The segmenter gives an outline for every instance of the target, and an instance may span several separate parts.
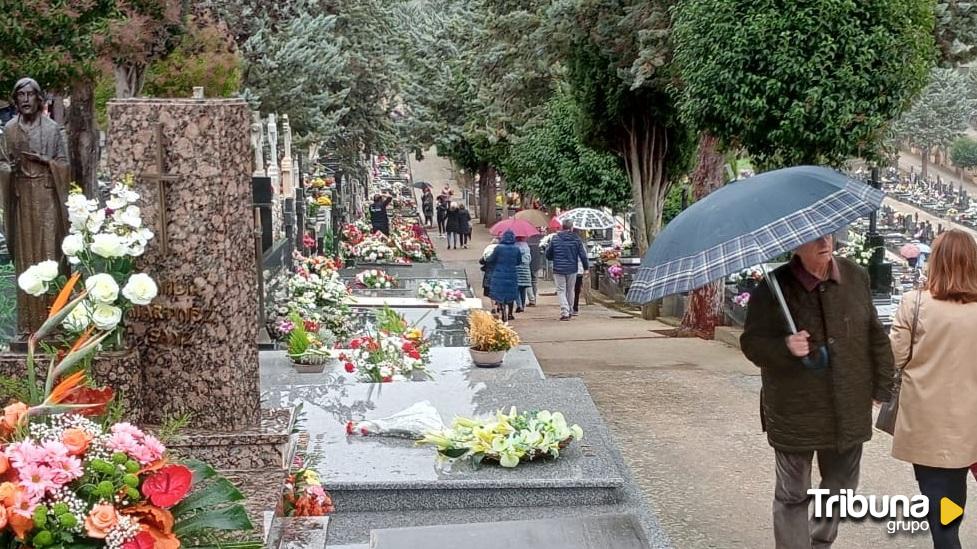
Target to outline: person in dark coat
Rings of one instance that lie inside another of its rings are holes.
[[[544,261],[542,252],[540,246],[542,235],[534,235],[527,239],[531,254],[530,275],[531,273],[531,296],[528,305],[532,307],[536,306],[538,293],[538,273],[544,266]]]
[[[468,248],[468,243],[471,233],[471,214],[463,204],[460,204],[458,212],[459,226],[459,235],[462,247],[466,249]]]
[[[522,253],[516,245],[516,239],[514,233],[508,229],[503,235],[498,246],[493,251],[486,262],[493,267],[491,279],[491,296],[498,306],[503,322],[512,319],[513,315],[514,304],[518,299],[518,282],[517,267],[522,263]]]
[[[483,275],[482,280],[483,296],[491,298],[491,280],[494,264],[488,263],[488,259],[498,244],[498,239],[494,238],[490,244],[486,246],[479,261]]]
[[[589,262],[585,246],[582,240],[573,230],[572,220],[567,219],[562,222],[562,231],[556,234],[551,240],[546,252],[546,258],[553,261],[554,280],[561,308],[561,321],[570,320],[574,298],[574,292],[578,271],[578,262],[584,270],[589,269]]]
[[[385,199],[382,195],[378,194],[374,196],[374,200],[369,209],[370,213],[372,229],[375,232],[380,232],[388,236],[390,232],[389,223],[389,217],[387,209],[392,200],[392,196],[386,196]]]
[[[782,289],[783,296],[800,332],[791,335],[779,304],[765,281],[751,295],[741,346],[746,357],[760,368],[762,384],[760,400],[761,422],[775,451],[776,477],[773,511],[775,547],[829,547],[837,537],[839,516],[809,521],[812,461],[816,453],[822,480],[819,486],[836,494],[842,489],[857,489],[863,443],[871,439],[873,404],[891,399],[894,373],[892,348],[872,302],[868,273],[850,260],[833,256],[833,237],[828,235],[798,247],[791,261],[772,273]]]
[[[444,195],[439,195],[437,198],[436,215],[438,226],[439,236],[444,236],[445,232],[445,227],[448,209],[447,200]]]
[[[423,212],[425,226],[430,227],[432,226],[434,217],[434,197],[429,186],[423,189],[421,202],[422,206],[422,214]]]
[[[449,207],[447,213],[445,225],[445,229],[447,236],[447,248],[450,250],[453,246],[456,250],[460,242],[460,219],[458,207],[456,203],[452,202]]]

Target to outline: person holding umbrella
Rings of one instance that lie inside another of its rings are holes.
[[[774,271],[773,276],[779,283],[783,298],[801,331],[791,335],[783,319],[777,299],[766,280],[751,295],[741,345],[744,355],[762,370],[761,417],[776,459],[776,486],[774,496],[774,535],[777,548],[829,547],[837,537],[839,520],[837,513],[833,518],[809,519],[812,460],[817,456],[822,488],[836,491],[857,488],[863,444],[872,436],[872,403],[890,400],[893,375],[893,357],[888,338],[872,303],[868,273],[852,261],[834,256],[834,237],[827,235],[797,247],[790,262]]]
[[[774,450],[776,477],[773,509],[774,545],[779,548],[831,547],[838,534],[838,518],[810,519],[812,462],[816,455],[822,477],[820,487],[836,494],[843,489],[857,489],[863,443],[872,437],[872,403],[888,401],[892,395],[894,358],[887,335],[878,319],[867,272],[849,260],[833,256],[833,234],[880,207],[884,193],[827,167],[797,166],[768,172],[726,185],[686,209],[666,226],[647,251],[629,289],[628,301],[644,304],[671,294],[694,290],[752,266],[762,265],[765,279],[751,295],[741,346],[746,357],[760,368],[762,384],[760,399],[761,423]],[[765,263],[787,252],[793,252],[790,262],[770,273]]]

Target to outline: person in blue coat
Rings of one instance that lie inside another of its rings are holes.
[[[491,296],[499,308],[501,317],[504,322],[512,319],[514,306],[519,296],[517,267],[522,263],[522,252],[516,245],[516,239],[514,233],[508,229],[503,235],[499,243],[485,262],[492,266],[491,285],[490,290]]]

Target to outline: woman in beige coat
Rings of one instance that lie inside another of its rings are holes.
[[[945,527],[940,524],[940,502],[944,496],[963,508],[966,502],[966,480],[970,466],[977,462],[977,322],[977,243],[971,235],[957,229],[941,234],[934,242],[926,288],[905,294],[895,318],[890,335],[896,366],[905,364],[892,449],[895,458],[912,463],[921,494],[930,498],[929,524],[935,548],[960,548],[959,534],[960,519]],[[916,317],[915,338],[910,335]],[[918,316],[914,315],[918,298]]]

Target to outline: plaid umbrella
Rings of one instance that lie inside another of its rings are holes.
[[[747,268],[764,263],[781,254],[824,235],[835,232],[880,207],[884,193],[826,167],[800,166],[772,171],[727,185],[694,204],[670,222],[657,237],[644,257],[628,293],[628,301],[646,303],[668,295],[693,290]]]
[[[571,219],[575,229],[588,230],[605,230],[614,227],[615,223],[613,216],[599,210],[588,208],[578,208],[565,212],[556,217],[561,223],[567,219]]]

